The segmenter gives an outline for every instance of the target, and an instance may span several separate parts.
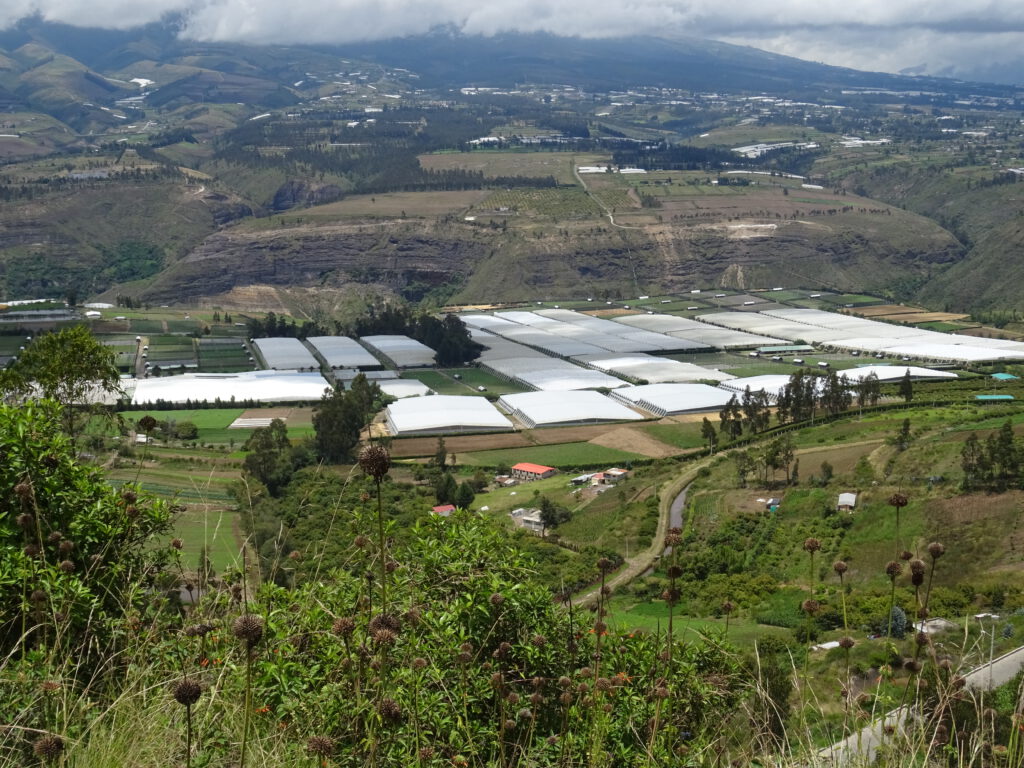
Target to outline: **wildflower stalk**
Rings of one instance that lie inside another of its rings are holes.
[[[358,462],[361,469],[374,480],[375,484],[377,501],[377,522],[379,565],[379,573],[381,593],[381,613],[387,613],[388,602],[387,587],[387,564],[385,526],[382,507],[382,497],[381,484],[390,467],[390,456],[387,450],[380,446],[371,445],[363,449],[359,456]]]

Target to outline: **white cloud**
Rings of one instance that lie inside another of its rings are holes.
[[[954,73],[990,69],[1004,62],[1020,61],[1024,43],[1024,4],[1018,0],[993,0],[943,4],[928,0],[725,0],[422,0],[225,0],[6,0],[0,9],[0,27],[35,12],[47,19],[80,25],[126,28],[158,19],[170,11],[186,14],[185,36],[201,40],[264,43],[340,43],[421,33],[443,24],[467,33],[488,35],[504,31],[542,31],[591,37],[670,32],[723,39],[823,62],[874,70],[895,71],[924,64],[928,73]]]

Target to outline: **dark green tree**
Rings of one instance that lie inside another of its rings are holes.
[[[324,394],[319,404],[314,408],[312,422],[315,432],[315,448],[318,457],[327,463],[339,463],[352,460],[365,422],[365,413],[360,410],[358,397],[352,397],[338,386]]]
[[[0,373],[0,392],[6,402],[21,403],[31,399],[44,398],[55,401],[61,408],[61,416],[64,429],[73,442],[89,414],[97,410],[94,406],[105,400],[115,400],[123,396],[113,350],[99,343],[86,326],[75,326],[40,335],[23,351],[11,367]]]
[[[470,509],[476,494],[467,480],[458,485],[453,502],[456,507],[466,510]]]
[[[542,526],[542,535],[546,535],[547,530],[568,521],[571,517],[569,510],[553,502],[545,496],[542,496],[539,503]]]
[[[704,417],[702,423],[701,432],[703,439],[707,442],[709,450],[712,454],[715,452],[718,442],[718,432],[710,420],[706,417]]]
[[[434,483],[435,497],[438,505],[451,504],[455,504],[458,489],[458,485],[452,474],[448,472],[442,472],[436,476]]]
[[[255,429],[243,448],[249,452],[243,463],[244,469],[264,485],[272,496],[279,496],[289,482],[296,468],[293,460],[291,443],[288,438],[286,425],[282,419],[274,419],[268,427]]]
[[[899,384],[898,393],[908,403],[912,401],[913,397],[913,384],[909,369],[907,369]]]

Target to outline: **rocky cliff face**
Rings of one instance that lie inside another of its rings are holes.
[[[602,292],[629,296],[632,292],[675,291],[710,285],[749,288],[785,285],[883,291],[899,280],[920,280],[934,267],[955,261],[960,255],[959,243],[936,226],[916,239],[914,249],[881,237],[864,237],[853,228],[839,229],[797,222],[736,237],[735,230],[719,227],[686,228],[661,225],[629,230],[603,227],[568,234],[497,231],[460,223],[393,222],[264,229],[227,229],[206,238],[202,244],[155,279],[142,296],[152,302],[186,301],[226,293],[234,288],[255,285],[339,288],[356,284],[382,286],[399,293],[412,284],[435,287],[457,280],[462,286],[456,298],[467,301],[519,300],[562,297]]]

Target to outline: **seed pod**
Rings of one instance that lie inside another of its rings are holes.
[[[833,568],[834,572],[838,575],[841,576],[847,572],[849,566],[845,561],[841,560],[834,561]]]
[[[189,707],[195,704],[199,699],[202,693],[202,689],[199,683],[189,678],[185,678],[176,682],[172,689],[172,695],[178,703],[184,706]]]
[[[849,649],[854,648],[855,642],[852,638],[847,636],[842,638],[838,641],[841,648]]]
[[[33,752],[35,756],[44,762],[51,762],[57,760],[61,755],[64,749],[64,743],[60,736],[52,734],[47,734],[38,738],[33,744]]]
[[[390,456],[387,450],[380,446],[372,445],[363,449],[359,454],[358,463],[361,469],[368,475],[374,478],[375,481],[380,482],[387,474],[390,468]]]
[[[813,554],[821,549],[821,543],[817,538],[809,537],[804,541],[803,546],[804,551]]]
[[[237,639],[246,642],[250,648],[259,643],[263,636],[264,628],[264,621],[262,617],[251,614],[245,614],[237,618],[233,625],[233,633]]]
[[[908,505],[908,497],[901,493],[896,493],[891,496],[888,501],[889,505],[899,509],[900,509]]]
[[[933,560],[937,560],[945,553],[945,546],[939,542],[933,542],[928,545],[927,549]]]
[[[318,757],[325,760],[333,754],[334,748],[334,742],[330,737],[322,736],[312,736],[307,741],[306,749],[309,754],[315,757]]]
[[[890,561],[886,566],[885,571],[891,580],[895,580],[902,572],[902,565],[897,561]]]
[[[355,621],[349,617],[340,617],[332,623],[332,632],[337,635],[343,637],[347,637],[351,636],[355,628]]]

